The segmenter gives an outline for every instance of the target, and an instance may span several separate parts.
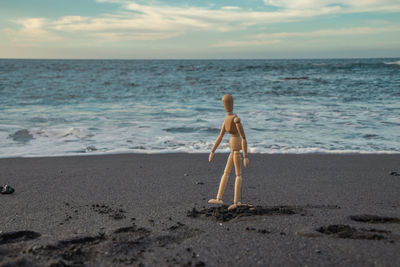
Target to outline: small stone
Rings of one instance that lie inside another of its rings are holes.
[[[319,249],[315,250],[316,253],[321,253],[321,250],[317,250]]]
[[[0,193],[3,194],[11,194],[15,192],[14,188],[13,188],[10,186],[6,184],[4,186],[0,186]]]
[[[189,176],[189,174],[188,173],[184,173],[184,176]]]
[[[196,184],[199,185],[203,185],[205,183],[201,181],[196,181]]]

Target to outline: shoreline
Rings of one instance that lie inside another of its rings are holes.
[[[17,190],[11,195],[0,195],[0,265],[14,263],[18,265],[81,264],[92,266],[159,265],[225,266],[262,265],[347,265],[358,266],[373,265],[394,266],[400,264],[398,253],[400,246],[400,208],[400,177],[389,173],[400,172],[400,154],[249,154],[250,168],[243,168],[243,201],[259,207],[259,216],[247,210],[231,214],[207,203],[208,199],[215,197],[227,157],[227,153],[216,153],[212,162],[208,163],[208,154],[172,153],[167,154],[120,154],[0,159],[0,184],[9,184]],[[228,206],[233,198],[234,176],[232,171],[223,199]],[[377,217],[366,217],[361,215],[373,215]]]
[[[203,154],[208,156],[210,152],[194,152],[168,151],[162,152],[156,151],[158,152],[150,152],[146,153],[142,152],[138,153],[134,152],[120,152],[90,153],[80,153],[64,155],[47,155],[13,156],[0,156],[0,160],[7,159],[19,159],[24,158],[24,159],[47,158],[52,158],[75,157],[92,157],[105,156],[128,155],[167,155],[169,154],[174,155],[178,154],[195,155],[201,155]],[[357,155],[400,155],[400,151],[349,151],[335,150],[337,151],[311,152],[303,152],[299,153],[287,152],[253,152],[255,153],[248,152],[249,156],[252,155],[306,155],[348,155],[352,156]],[[230,154],[226,151],[220,151],[216,150],[215,154]]]

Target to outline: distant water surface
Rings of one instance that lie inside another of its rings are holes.
[[[217,136],[225,115],[220,98],[227,93],[233,94],[235,101],[235,111],[241,119],[247,136],[250,152],[277,153],[400,153],[400,59],[331,59],[309,60],[80,60],[0,60],[0,157],[120,153],[208,152]],[[224,138],[219,151],[228,151],[228,137]]]

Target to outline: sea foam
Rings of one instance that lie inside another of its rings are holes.
[[[153,61],[123,60],[0,60],[0,157],[18,157],[107,154],[112,153],[208,153],[218,135],[225,113],[221,101],[222,94],[231,93],[235,100],[234,112],[240,117],[246,134],[250,153],[400,153],[400,137],[398,133],[400,124],[399,58],[389,59],[335,59],[301,60],[157,60]],[[229,152],[228,134],[224,138],[217,152]]]

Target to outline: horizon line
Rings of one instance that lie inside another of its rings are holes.
[[[157,60],[161,61],[174,60],[178,61],[179,60],[199,60],[197,61],[206,60],[315,60],[338,59],[395,59],[400,58],[400,54],[399,56],[389,57],[386,56],[382,57],[378,56],[374,57],[310,57],[288,58],[35,58],[37,57],[29,58],[17,58],[9,57],[11,58],[4,57],[0,57],[0,60],[141,60],[146,61]]]

